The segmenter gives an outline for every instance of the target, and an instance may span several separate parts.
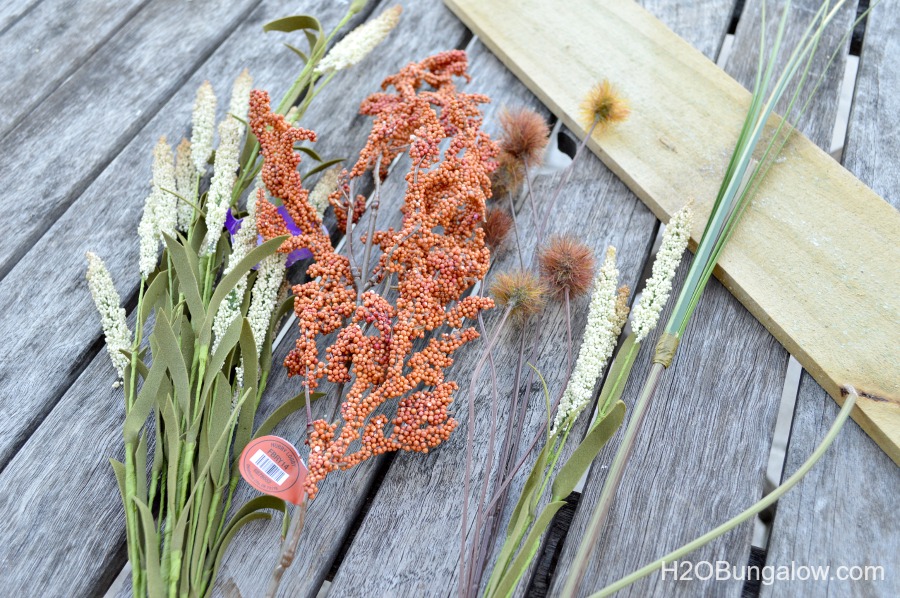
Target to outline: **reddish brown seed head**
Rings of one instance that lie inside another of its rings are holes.
[[[593,252],[588,246],[571,236],[553,236],[539,253],[539,261],[541,272],[550,288],[558,298],[562,298],[567,290],[571,299],[578,297],[590,290],[594,274],[595,262]]]
[[[501,151],[497,160],[497,167],[491,174],[492,197],[499,201],[506,201],[508,192],[517,195],[524,181],[524,167],[522,162],[507,152]]]
[[[535,112],[524,108],[517,109],[505,109],[500,113],[499,118],[503,132],[499,143],[502,150],[529,167],[537,165],[541,161],[549,136],[549,129],[543,117]]]
[[[548,290],[543,281],[529,271],[517,269],[510,272],[502,273],[496,276],[491,286],[490,291],[498,305],[510,311],[510,316],[519,323],[523,323],[532,316],[541,312],[546,304]]]
[[[513,224],[512,219],[506,211],[498,208],[491,207],[487,209],[485,219],[482,225],[485,233],[485,242],[493,253],[503,248]]]

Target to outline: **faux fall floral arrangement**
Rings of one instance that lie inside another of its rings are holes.
[[[610,247],[597,273],[592,251],[574,236],[544,238],[546,224],[586,143],[582,142],[553,193],[542,203],[532,189],[532,172],[547,145],[548,129],[541,116],[521,109],[502,113],[499,144],[483,133],[480,106],[488,97],[458,90],[456,82],[468,78],[466,53],[450,50],[405,66],[362,102],[360,112],[372,118],[372,129],[356,163],[340,173],[304,144],[317,141],[315,130],[295,125],[325,84],[373,50],[398,22],[400,7],[388,9],[327,51],[329,43],[365,3],[358,0],[328,36],[312,17],[290,17],[269,25],[278,30],[305,29],[310,45],[302,73],[275,109],[244,72],[235,81],[227,116],[218,125],[219,142],[214,152],[216,97],[209,83],[197,90],[191,139],[182,141],[174,152],[163,138],[153,151],[153,184],[139,225],[141,281],[133,333],[102,259],[88,253],[88,279],[125,398],[124,462],[112,461],[122,496],[134,596],[210,596],[226,547],[242,526],[275,510],[285,514],[284,545],[267,595],[274,596],[296,550],[307,508],[328,475],[389,451],[429,452],[459,426],[450,408],[461,381],[448,380],[445,373],[461,346],[485,335],[468,387],[469,423],[461,528],[474,524],[475,533],[460,540],[459,596],[510,596],[529,566],[555,513],[624,419],[626,408],[620,397],[640,346],[655,328],[692,229],[691,202],[670,221],[641,300],[631,312],[630,333],[616,354],[617,342],[628,321],[630,288],[619,287],[615,248]],[[753,189],[784,142],[779,126],[763,152],[755,152],[760,134],[787,82],[811,53],[831,13],[820,12],[819,21],[769,95],[771,67],[760,83],[688,280],[657,347],[654,369],[639,401],[565,591],[572,596],[602,525],[657,378],[669,363],[695,304]],[[289,413],[305,407],[308,474],[289,527],[286,502],[264,495],[239,506],[231,504],[240,478],[236,460],[251,439],[266,435]],[[498,387],[494,378],[487,463],[499,452],[499,467],[479,491],[472,523],[467,515],[472,459],[473,391],[501,332],[513,326],[522,340],[508,429],[498,430]],[[543,378],[523,352],[548,300],[563,303],[567,316],[567,368],[562,387],[546,393],[547,421],[522,452],[525,401],[518,398],[521,376]],[[302,392],[262,424],[254,420],[272,365],[272,343],[279,321],[292,309],[299,334],[284,366],[301,381]],[[628,106],[612,84],[603,80],[586,95],[583,119],[589,137],[628,117]],[[382,186],[392,164],[408,164],[399,228],[376,229]],[[518,497],[498,556],[488,563],[512,479],[537,446],[537,458]],[[561,455],[577,418],[594,401],[595,389],[615,353],[587,433],[564,461]],[[513,198],[524,193],[537,243],[533,256],[523,256]],[[491,250],[503,251],[514,243],[519,269],[494,275],[489,298],[479,290],[492,265]],[[577,354],[571,328],[570,303],[590,293],[588,323]],[[334,417],[312,421],[310,406],[324,382],[335,392]],[[852,407],[855,392],[850,395],[833,430],[799,474],[808,470],[833,439]],[[326,209],[331,208],[346,242],[337,249],[321,223]],[[305,258],[305,281],[287,289],[286,264]],[[683,549],[693,549],[765,507],[758,505]],[[485,331],[481,312],[496,305],[502,313],[492,332]],[[352,191],[371,173],[375,191],[369,199]],[[602,592],[612,592],[653,570],[650,565]],[[321,162],[302,174],[301,153]],[[765,500],[772,501],[800,479],[796,475]],[[317,174],[320,180],[312,192],[304,185]]]

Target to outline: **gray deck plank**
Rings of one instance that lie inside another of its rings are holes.
[[[461,381],[454,405],[460,427],[447,442],[429,455],[398,454],[330,588],[334,595],[432,596],[453,594],[457,585],[460,523],[465,456],[468,381],[484,343],[478,341],[461,349],[447,377]],[[579,236],[594,249],[600,260],[609,243],[619,248],[619,268],[625,282],[634,285],[642,268],[655,231],[655,219],[595,157],[589,156],[577,166],[562,203],[546,234],[569,232]],[[558,303],[549,306],[540,325],[543,330],[556,332],[543,335],[537,366],[555,393],[565,372],[564,309]],[[496,98],[517,88],[533,107],[537,101],[479,42],[473,54],[480,55],[475,71],[481,76],[478,90]],[[474,452],[473,488],[479,488],[484,479],[490,409],[490,385],[485,381],[476,392],[476,424]],[[494,354],[502,402],[505,406],[516,360],[518,333],[512,327],[502,333]],[[530,403],[524,437],[529,441],[545,418],[544,398],[537,386],[523,396]],[[534,247],[534,233],[530,218],[525,213],[518,219],[524,255],[530,257]],[[579,338],[586,322],[588,298],[573,302],[573,334]],[[515,252],[507,252],[494,264],[491,274],[509,270],[518,261]],[[556,178],[542,179],[537,186],[537,196],[545,198],[555,185]],[[489,331],[500,317],[496,309],[484,318]],[[503,430],[509,414],[501,408],[498,426]],[[576,433],[582,433],[587,420],[582,417]]]
[[[192,74],[248,14],[257,0],[231,2],[154,3],[143,10],[5,138],[0,163],[5,188],[0,203],[11,230],[0,242],[0,337],[5,338],[0,363],[3,401],[0,405],[0,465],[1,469],[79,374],[90,357],[85,351],[98,339],[97,319],[90,312],[91,298],[83,292],[83,251],[94,248],[108,260],[115,281],[131,281],[136,247],[120,254],[122,239],[133,236],[149,181],[149,157],[156,138],[164,133],[173,138],[188,128],[192,93],[184,93],[175,131],[170,125],[147,129],[142,143],[129,152],[120,153]],[[48,321],[66,332],[58,336],[45,334]],[[118,179],[102,171],[114,158]],[[29,368],[21,368],[21,355],[29,355]]]
[[[323,483],[321,492],[311,505],[298,552],[299,558],[285,575],[280,596],[315,596],[338,554],[353,523],[381,469],[386,468],[385,458],[371,460],[348,471],[336,473]],[[403,57],[399,63],[422,58],[427,54],[460,46],[469,38],[465,28],[443,5],[432,2],[404,3],[404,16],[396,33],[396,44],[390,53],[394,61],[398,55]],[[231,577],[245,596],[257,593],[267,581],[280,547],[273,540],[277,535],[278,521],[259,525],[236,539],[230,554],[225,560],[220,577],[222,583]],[[473,79],[464,89],[473,92],[497,91],[493,102],[483,108],[492,116],[504,104],[537,103],[507,72],[485,67],[484,60],[494,58],[476,50],[470,56]],[[399,205],[403,198],[404,178],[408,164],[401,162],[392,172],[382,191],[381,207],[378,218],[378,229],[400,223]],[[268,402],[279,393],[284,397],[297,393],[298,385],[281,372],[271,381]],[[333,395],[315,404],[314,417],[329,417],[333,406]],[[303,418],[296,418],[293,425],[284,426],[288,438],[295,439],[302,434]],[[423,39],[414,32],[439,31],[442,36]],[[367,226],[365,218],[357,225],[361,231]],[[490,122],[491,132],[496,131],[496,118]],[[253,561],[241,556],[249,554],[258,555]],[[412,459],[428,459],[426,455],[413,455]],[[374,89],[364,83],[363,89]],[[245,488],[245,496],[253,495]],[[388,471],[396,467],[397,459]],[[334,590],[339,597],[342,590]]]
[[[707,287],[671,368],[664,375],[614,504],[604,534],[588,568],[580,594],[585,596],[702,534],[750,505],[761,496],[763,477],[788,356],[783,347],[714,279]],[[613,456],[612,444],[593,465],[561,555],[550,595],[560,592]],[[726,70],[746,86],[751,86],[755,72],[759,34],[759,2],[751,2],[744,8]],[[739,596],[743,585],[740,581],[704,581],[676,582],[657,573],[634,584],[620,595],[693,596],[699,594]],[[810,113],[800,121],[800,129],[827,150],[833,128],[843,60],[830,72]],[[689,561],[723,560],[737,566],[747,563],[753,526],[747,524],[690,555]],[[643,349],[624,395],[627,404],[632,404],[647,373],[653,346],[650,342]],[[809,18],[812,0],[794,6],[801,19]],[[839,20],[845,25],[852,21],[852,9],[847,9]],[[788,28],[789,35],[799,35],[796,18]],[[822,43],[828,48],[839,39],[842,31]],[[680,269],[683,276],[687,263],[685,259]]]
[[[338,596],[358,592],[368,595],[454,595],[457,581],[458,548],[465,455],[465,422],[451,439],[433,455],[400,455],[393,465],[330,589]],[[655,219],[596,158],[590,157],[577,167],[575,178],[566,193],[566,203],[553,227],[556,232],[569,231],[585,237],[589,231],[598,231],[588,241],[599,255],[609,242],[619,246],[620,269],[626,282],[634,287],[647,255],[655,230]],[[564,332],[543,338],[539,366],[552,390],[560,386],[564,370]],[[474,488],[484,480],[489,397],[487,388],[480,389],[477,399]],[[511,382],[516,351],[509,337],[501,340],[495,354],[500,382]],[[710,52],[717,51],[730,17],[719,3],[717,36],[704,35],[708,30],[691,28],[696,41]],[[528,439],[543,421],[542,398],[539,391],[531,393],[526,435]],[[476,344],[464,350],[453,368],[465,382],[480,352]],[[552,308],[542,326],[545,330],[565,330],[562,309]],[[574,305],[573,328],[576,339],[585,326],[586,301]],[[696,5],[688,4],[679,19],[701,17],[702,22],[711,22],[709,10],[695,12]],[[506,270],[517,260],[509,253],[491,272]],[[520,218],[521,230],[525,239],[532,235],[528,215]],[[510,76],[495,58],[490,56],[489,67]],[[458,418],[465,417],[465,395],[459,395]],[[572,437],[583,435],[586,419],[582,417]],[[520,476],[512,486],[511,496],[516,497],[523,481]],[[503,513],[502,530],[512,509],[511,503]],[[543,181],[541,189],[552,188],[556,181]],[[531,466],[533,459],[528,459],[523,470]],[[488,328],[497,314],[488,317]],[[467,390],[463,382],[461,394]]]
[[[836,574],[836,566],[884,566],[884,577],[853,581],[803,581],[779,582],[763,587],[762,597],[803,596],[900,596],[900,572],[896,557],[900,552],[900,527],[895,516],[896,500],[900,493],[900,478],[897,467],[855,423],[849,421],[825,456],[793,490],[779,500],[768,550],[767,564],[774,566],[806,565],[832,567],[831,574]],[[896,116],[900,111],[900,75],[895,66],[900,58],[900,5],[882,2],[869,16],[863,46],[844,154],[844,165],[895,207],[900,208],[900,174],[895,157],[900,151],[896,130]],[[791,475],[809,457],[839,413],[837,405],[808,374],[804,373],[797,402],[783,477]]]
[[[85,61],[145,5],[148,0],[46,0],[13,24],[0,38],[0,96],[8,99],[0,104],[0,136],[4,135]]]
[[[51,377],[58,358],[51,354],[60,345],[61,339],[37,332],[52,321],[76,337],[70,348],[73,355],[87,355],[86,363],[72,368],[72,379],[64,384],[62,398],[31,436],[9,447],[10,462],[0,476],[0,568],[3,572],[2,588],[24,596],[37,582],[47,596],[93,595],[104,592],[125,561],[124,532],[120,498],[107,458],[122,459],[121,428],[123,417],[121,391],[110,389],[115,376],[104,350],[87,353],[101,333],[84,280],[84,250],[93,250],[105,258],[125,297],[136,290],[137,239],[126,232],[136,230],[149,177],[150,152],[159,134],[187,133],[195,89],[207,78],[226,99],[232,80],[245,66],[251,69],[257,85],[271,90],[277,97],[289,86],[299,64],[294,54],[280,46],[280,37],[263,35],[261,27],[265,22],[303,9],[317,14],[327,25],[337,22],[345,8],[323,0],[298,7],[294,1],[270,1],[250,14],[76,202],[75,206],[26,257],[26,276],[18,279],[16,270],[3,283],[17,281],[23,298],[38,294],[40,282],[56,278],[66,292],[65,306],[48,299],[43,307],[44,321],[36,318],[19,354],[27,355],[32,368],[41,367],[40,355],[47,361],[38,380]],[[358,101],[350,95],[343,101],[338,93],[329,107],[308,113],[313,120],[330,113],[346,116],[328,124],[334,131],[322,145],[323,154],[345,154],[357,147],[366,134],[353,130],[352,120]],[[31,464],[52,454],[57,467],[41,480],[31,475]],[[19,395],[37,398],[48,395],[53,387],[32,381]],[[95,224],[86,235],[79,214],[89,212]],[[342,84],[339,77],[331,83],[336,93]],[[17,326],[28,330],[24,321]]]
[[[137,14],[4,138],[4,150],[0,155],[0,172],[4,173],[4,194],[0,201],[0,209],[7,213],[10,232],[0,239],[0,277],[5,276],[31,247],[70,206],[98,174],[129,142],[241,21],[259,4],[259,0],[205,0],[194,2],[153,2]]]
[[[9,0],[0,5],[0,36],[4,33],[19,20],[43,1],[41,0]]]

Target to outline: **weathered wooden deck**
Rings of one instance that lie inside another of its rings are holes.
[[[123,408],[84,278],[84,251],[93,250],[105,259],[130,308],[135,304],[137,256],[136,228],[149,180],[150,150],[160,134],[175,140],[188,132],[194,90],[206,78],[223,91],[242,67],[249,67],[257,85],[279,96],[291,81],[297,61],[261,24],[287,14],[312,13],[329,26],[344,12],[344,4],[323,0],[7,0],[0,7],[0,189],[0,211],[7,220],[0,243],[0,584],[3,596],[97,596],[107,593],[127,562],[119,493],[107,458],[120,458]],[[598,588],[712,528],[761,497],[790,356],[719,283],[710,285],[649,417],[585,587]],[[464,433],[457,432],[445,446],[427,455],[386,455],[329,480],[311,507],[298,559],[283,583],[282,596],[315,596],[328,579],[331,596],[453,596],[457,580]],[[884,581],[777,581],[760,589],[763,596],[900,596],[900,527],[895,513],[900,486],[897,467],[851,422],[818,466],[778,504],[764,558],[767,565],[883,566]],[[841,157],[843,164],[894,206],[899,208],[900,5],[885,1],[868,17],[862,37],[842,52],[799,128],[814,142],[830,150],[846,64],[860,60]],[[356,112],[359,101],[400,65],[450,47],[469,49],[473,90],[491,95],[487,127],[496,132],[495,113],[502,105],[526,105],[549,113],[438,0],[405,0],[401,25],[353,74],[336,78],[304,118],[319,134],[322,155],[352,156],[362,145],[368,125]],[[635,286],[646,268],[659,222],[593,155],[579,162],[553,230],[577,232],[599,253],[608,244],[617,245],[625,283]],[[759,33],[758,0],[643,0],[642,4],[746,86],[752,81]],[[584,492],[544,551],[526,594],[554,595],[564,577],[612,454],[603,452],[588,476]],[[220,574],[220,587],[232,580],[246,597],[261,595],[278,547],[278,522],[249,525],[232,544]],[[808,456],[838,412],[833,400],[805,373],[788,395],[796,398],[784,469],[785,478]],[[674,581],[653,574],[622,594],[637,596],[740,596],[743,581]],[[690,560],[746,564],[754,528],[748,523],[694,554]],[[563,313],[551,310],[544,329],[540,367],[552,385],[561,383]],[[263,416],[298,390],[277,367],[261,410]],[[403,168],[396,169],[383,189],[381,217],[397,219]],[[496,358],[500,379],[510,379],[515,350],[509,337],[501,341]],[[486,388],[478,400],[476,438],[484,437],[489,418]],[[543,400],[533,388],[527,430],[535,431],[543,416]],[[466,381],[475,349],[469,347],[450,374]],[[579,302],[573,314],[576,337],[584,327],[587,305]],[[482,478],[486,449],[476,445],[476,484]],[[277,430],[290,437],[304,425],[298,417]],[[840,17],[844,28],[854,21],[855,2]],[[625,394],[626,403],[635,399],[638,370]],[[493,267],[500,271],[513,261],[509,255]],[[366,9],[364,18],[391,3]],[[288,342],[274,356],[280,363]],[[801,10],[818,1],[800,0]],[[522,218],[525,240],[530,220]],[[545,32],[562,40],[566,32]]]

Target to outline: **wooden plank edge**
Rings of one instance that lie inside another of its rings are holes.
[[[727,254],[714,271],[715,275],[728,289],[804,367],[838,404],[842,406],[841,386],[855,381],[838,381],[819,364],[808,351],[801,347],[773,317],[765,312],[761,304],[749,295],[745,288],[727,272]],[[894,462],[900,466],[900,397],[892,397],[884,390],[865,391],[867,384],[855,383],[857,389],[867,393],[852,411],[852,417]],[[513,60],[506,55],[489,33],[466,9],[458,0],[443,0],[446,4],[513,73],[575,134],[583,138],[587,132],[574,116],[568,113],[551,97]],[[605,151],[595,136],[586,144],[651,210],[663,223],[669,220],[671,213],[662,205]],[[797,132],[789,145],[800,145],[803,151],[833,162],[831,156]],[[845,184],[865,189],[870,195],[886,205],[885,201],[858,180],[848,171],[835,163],[838,176],[845,179]],[[685,41],[678,38],[696,59],[714,67],[719,77],[735,83],[724,71]],[[635,10],[644,12],[647,18],[657,22],[657,18],[636,4]],[[690,242],[692,252],[696,249],[698,237],[695,231]]]

